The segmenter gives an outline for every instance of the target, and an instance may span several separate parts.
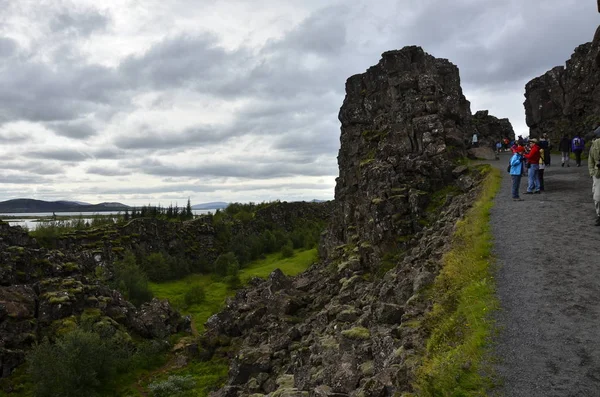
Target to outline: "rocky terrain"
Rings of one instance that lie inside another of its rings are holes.
[[[12,227],[0,221],[0,374],[3,378],[24,361],[26,351],[33,343],[74,327],[81,316],[85,315],[89,321],[121,327],[146,338],[163,338],[169,335],[189,328],[189,320],[182,317],[165,301],[154,300],[137,308],[125,300],[121,294],[100,283],[89,274],[88,264],[99,261],[91,252],[72,253],[67,251],[49,250],[42,248],[19,227]]]
[[[190,329],[189,320],[173,310],[167,301],[153,300],[137,308],[116,291],[106,285],[112,275],[114,262],[122,257],[125,251],[149,253],[161,252],[181,257],[193,266],[198,262],[209,264],[227,248],[218,238],[212,216],[204,216],[192,221],[182,222],[171,222],[147,218],[138,218],[123,224],[111,225],[77,231],[64,235],[53,242],[54,249],[44,248],[19,227],[12,227],[0,221],[0,377],[8,376],[22,362],[29,347],[45,337],[52,337],[76,326],[82,316],[88,321],[114,325],[144,338],[164,338],[170,334]],[[332,203],[276,203],[260,208],[249,222],[227,220],[234,238],[241,238],[274,226],[289,231],[300,221],[314,219],[327,220],[331,212]]]
[[[571,137],[576,133],[586,134],[600,124],[600,28],[596,31],[593,41],[577,47],[565,66],[558,66],[527,83],[524,102],[527,124],[530,128],[530,136],[539,136],[545,132],[549,135],[551,142],[558,142],[565,133]]]
[[[458,68],[447,60],[434,58],[418,47],[406,47],[401,50],[384,53],[379,63],[362,74],[350,77],[346,84],[346,97],[339,114],[341,125],[341,146],[338,158],[340,174],[336,185],[333,217],[320,245],[321,261],[293,280],[275,271],[266,282],[258,280],[228,301],[225,310],[209,319],[201,344],[203,357],[224,356],[232,360],[227,384],[213,396],[390,396],[412,391],[410,385],[428,332],[422,322],[429,308],[425,292],[439,271],[439,261],[457,221],[469,207],[477,190],[480,174],[457,164],[457,160],[466,156],[467,145],[474,130],[469,103],[462,94]]]

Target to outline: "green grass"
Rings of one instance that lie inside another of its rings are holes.
[[[150,283],[150,287],[155,296],[161,299],[168,299],[184,314],[191,314],[196,329],[201,333],[204,329],[204,324],[209,317],[220,310],[224,304],[225,298],[236,293],[225,282],[217,281],[209,275],[190,275],[181,280],[161,283]],[[210,391],[221,386],[227,375],[229,367],[227,362],[213,358],[212,360],[205,362],[196,361],[179,370],[161,372],[144,383],[154,382],[166,379],[170,375],[189,375],[193,377],[197,385],[190,395],[206,397]],[[243,284],[253,277],[266,278],[274,270],[278,268],[286,275],[295,275],[307,269],[317,258],[317,248],[303,251],[296,250],[293,257],[282,259],[280,253],[269,255],[264,259],[253,262],[240,271],[239,275]],[[184,305],[184,293],[193,285],[199,285],[204,288],[206,295],[204,302],[186,307]],[[131,396],[139,395],[130,387]]]
[[[430,335],[426,347],[425,357],[416,375],[415,388],[418,396],[485,396],[492,385],[491,372],[486,360],[487,349],[494,330],[491,312],[499,307],[495,294],[495,282],[493,276],[492,237],[489,224],[490,210],[493,204],[493,199],[499,189],[501,179],[500,172],[487,166],[487,174],[480,197],[462,220],[458,222],[450,250],[443,258],[443,267],[432,288],[433,309],[426,319],[425,324]]]
[[[199,333],[203,331],[206,320],[222,308],[225,298],[234,294],[236,290],[231,290],[224,281],[218,281],[209,275],[194,274],[179,280],[161,283],[149,283],[149,286],[155,297],[162,299],[168,299],[181,313],[191,315],[195,326]],[[238,272],[243,284],[253,277],[266,278],[273,270],[280,268],[284,274],[293,276],[307,269],[317,258],[317,249],[301,251],[296,250],[293,257],[282,259],[280,252],[269,255],[264,259],[252,262]],[[206,293],[205,302],[185,307],[184,302],[184,294],[192,285],[199,285],[203,287]]]

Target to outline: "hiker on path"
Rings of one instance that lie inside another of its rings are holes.
[[[537,143],[537,139],[532,138],[529,139],[530,147],[530,151],[524,155],[524,156],[527,161],[528,169],[528,185],[527,190],[525,194],[539,194],[540,192],[539,170],[540,152],[540,148]]]
[[[595,225],[600,227],[600,126],[594,132],[594,140],[590,149],[588,160],[588,169],[593,182],[592,187],[593,198],[595,206],[596,214],[597,215]]]
[[[585,140],[577,133],[573,139],[572,142],[572,151],[575,155],[576,159],[576,166],[579,167],[581,166],[581,155],[583,151],[585,148]]]
[[[511,158],[509,162],[510,166],[510,172],[512,183],[512,189],[511,189],[513,201],[523,201],[519,194],[519,189],[521,181],[522,176],[523,162],[523,157],[522,152],[515,151]]]
[[[538,144],[543,151],[544,152],[542,156],[544,166],[545,165],[550,166],[551,164],[551,146],[550,142],[546,133],[544,133],[538,143]]]
[[[549,153],[549,149],[545,148],[541,145],[541,139],[539,143],[538,141],[538,145],[540,145],[540,154],[539,165],[538,176],[540,187],[539,191],[544,191],[544,175],[546,164],[545,160],[546,154],[547,153]]]
[[[474,133],[472,137],[472,147],[478,147],[478,138],[477,133]]]
[[[559,150],[561,153],[561,167],[565,167],[564,166],[566,162],[567,167],[570,167],[569,162],[570,162],[571,142],[570,138],[565,134],[561,139],[559,143]]]

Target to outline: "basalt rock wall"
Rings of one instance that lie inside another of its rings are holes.
[[[466,155],[466,145],[473,132],[469,103],[462,93],[458,68],[446,59],[437,59],[415,46],[384,53],[379,63],[368,69],[366,73],[350,77],[346,83],[346,97],[339,113],[341,125],[341,146],[338,157],[339,171],[335,191],[336,212],[322,253],[330,254],[335,247],[343,244],[368,245],[372,249],[360,252],[361,261],[375,267],[380,263],[383,253],[403,245],[403,240],[421,230],[432,193],[454,182],[454,160]]]
[[[473,202],[482,173],[457,165],[456,160],[465,156],[473,130],[469,105],[462,93],[457,67],[446,60],[434,58],[418,47],[407,47],[401,50],[384,53],[380,62],[365,73],[349,78],[346,85],[347,94],[339,115],[342,126],[338,159],[340,176],[337,180],[333,215],[320,247],[321,259],[301,275],[291,279],[275,270],[265,282],[257,279],[227,302],[226,308],[209,319],[201,343],[203,357],[226,357],[232,361],[226,386],[212,394],[217,397],[252,396],[328,396],[332,397],[393,396],[413,392],[411,383],[427,336],[422,323],[430,307],[425,291],[440,270],[440,258],[446,250],[456,223]]]
[[[480,110],[475,113],[472,120],[478,135],[479,146],[485,146],[494,148],[496,142],[501,141],[505,138],[511,140],[515,140],[515,133],[509,119],[505,118],[499,119],[494,116],[489,114],[488,110]]]
[[[564,134],[573,137],[576,132],[583,136],[600,124],[600,26],[596,31],[593,41],[577,47],[565,66],[558,66],[527,83],[525,89],[525,102],[526,122],[530,129],[530,136],[539,138],[544,132],[548,134],[551,141],[557,143]]]

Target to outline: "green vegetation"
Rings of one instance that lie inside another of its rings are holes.
[[[135,257],[131,252],[127,252],[122,260],[115,263],[114,268],[114,279],[112,283],[112,287],[118,290],[130,301],[135,305],[139,306],[143,303],[151,300],[153,296],[148,286],[148,278],[141,268],[137,265]]]
[[[350,329],[342,331],[342,335],[350,339],[361,340],[365,340],[370,338],[370,332],[367,328],[361,327],[355,327]]]
[[[35,395],[39,397],[52,396],[77,397],[84,395],[95,396],[114,390],[117,373],[126,369],[130,354],[125,345],[115,337],[110,337],[93,332],[77,329],[59,338],[54,345],[47,340],[35,347],[28,356],[29,372],[34,383]]]
[[[499,306],[495,296],[495,285],[492,266],[494,260],[491,254],[492,240],[489,223],[489,217],[493,198],[499,189],[501,177],[499,172],[486,165],[484,169],[487,174],[479,199],[469,211],[463,220],[458,222],[451,249],[443,258],[443,268],[436,280],[431,292],[433,303],[433,309],[424,323],[430,335],[427,343],[425,357],[417,373],[415,387],[419,396],[485,396],[492,380],[484,375],[490,373],[485,361],[486,348],[493,331],[493,320],[490,313]]]
[[[150,290],[158,299],[168,299],[181,313],[191,315],[198,332],[203,330],[203,325],[210,316],[216,313],[221,309],[226,297],[231,296],[235,291],[224,278],[216,278],[212,275],[206,274],[192,274],[180,280],[158,283],[149,283]],[[274,270],[278,268],[285,274],[293,276],[307,269],[317,258],[317,249],[303,250],[296,250],[293,257],[282,259],[278,253],[268,255],[265,259],[255,261],[249,264],[243,269],[239,270],[239,280],[243,285],[253,277],[266,278]],[[205,293],[204,299],[200,303],[187,304],[186,296],[192,288],[201,288]]]

